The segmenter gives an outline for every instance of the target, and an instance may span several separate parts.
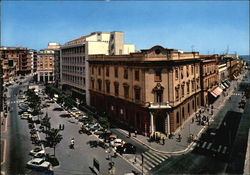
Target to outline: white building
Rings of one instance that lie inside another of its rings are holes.
[[[65,45],[61,47],[60,66],[61,82],[62,89],[68,94],[72,95],[72,97],[77,99],[84,103],[90,104],[89,87],[89,72],[88,55],[97,54],[113,55],[124,54],[128,54],[135,51],[135,44],[124,44],[124,36],[123,32],[119,32],[113,31],[115,32],[94,32],[89,35],[85,36],[69,41]]]

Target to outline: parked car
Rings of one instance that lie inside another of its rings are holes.
[[[26,98],[25,95],[21,95],[17,98],[20,99],[25,99]]]
[[[46,153],[39,152],[37,153],[36,153],[32,156],[35,158],[45,158],[46,157]]]
[[[45,153],[45,149],[44,151],[41,147],[38,147],[34,148],[34,149],[30,151],[30,155],[33,155],[37,153]]]
[[[51,164],[51,163],[46,161],[42,158],[35,158],[27,162],[26,166],[28,167],[26,168],[31,168],[43,170],[48,170],[50,168]]]
[[[116,147],[116,151],[121,154],[135,154],[136,152],[136,148],[133,144],[129,143],[125,143],[124,145],[118,146]]]
[[[125,144],[125,142],[121,139],[118,138],[110,142],[111,146],[114,147],[121,146]]]
[[[54,111],[63,111],[63,108],[57,107],[52,110]]]
[[[109,137],[113,134],[109,131],[107,131],[99,135],[100,140],[101,139],[105,139],[103,140],[105,141],[109,140]]]
[[[21,119],[32,119],[33,116],[30,114],[26,112],[25,112],[21,115]]]

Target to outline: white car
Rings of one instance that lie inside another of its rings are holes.
[[[21,115],[21,119],[31,119],[33,116],[30,114],[26,112],[25,112]]]
[[[34,155],[38,153],[41,153],[45,154],[45,150],[39,147],[36,147],[36,148],[30,151],[30,155],[34,156]]]
[[[118,139],[118,138],[110,142],[111,146],[114,147],[120,146],[126,143],[121,139]]]
[[[48,162],[41,158],[36,158],[34,159],[33,159],[27,162],[26,166],[29,168],[42,169],[46,169],[48,170],[50,168],[51,164],[52,163]]]

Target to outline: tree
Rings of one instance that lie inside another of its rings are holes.
[[[46,113],[45,117],[42,119],[41,124],[41,125],[45,127],[45,131],[44,132],[46,135],[47,138],[48,129],[49,130],[51,126],[50,121],[50,119],[52,118],[48,117],[48,113]]]
[[[47,133],[48,137],[47,135],[46,139],[50,147],[54,149],[54,157],[55,155],[55,149],[57,144],[60,143],[63,138],[61,134],[59,134],[60,129],[59,131],[59,129],[52,128],[48,130]]]

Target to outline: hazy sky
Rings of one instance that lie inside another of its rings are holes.
[[[237,51],[238,54],[249,54],[249,1],[150,1],[18,1],[1,1],[1,46],[22,46],[34,49],[41,49],[46,48],[48,42],[56,42],[63,44],[68,41],[91,33],[97,31],[124,31],[125,43],[131,43],[135,44],[137,50],[150,48],[155,45],[160,45],[167,48],[179,49],[190,52],[192,47],[201,54],[216,53],[220,54],[226,51],[227,47],[231,53]]]

